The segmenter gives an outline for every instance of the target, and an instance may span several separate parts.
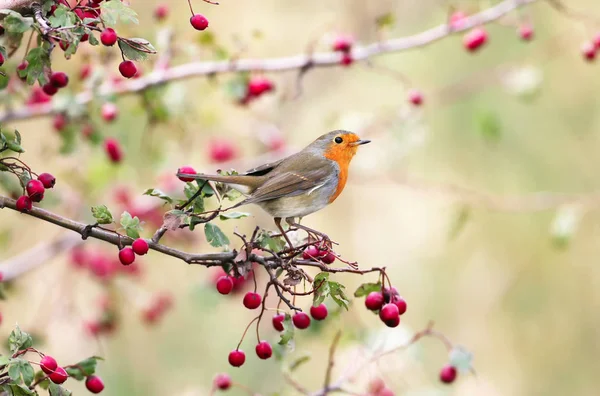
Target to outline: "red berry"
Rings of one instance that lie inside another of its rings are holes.
[[[385,303],[388,303],[392,301],[394,297],[399,297],[399,293],[395,287],[393,287],[387,288],[387,287],[383,289],[383,294]]]
[[[216,285],[217,290],[220,294],[225,295],[229,294],[233,289],[233,282],[230,276],[222,276],[217,280]]]
[[[100,377],[93,375],[86,378],[86,382],[85,383],[87,390],[91,392],[92,393],[96,394],[100,393],[104,389],[104,385],[103,382]]]
[[[109,102],[102,104],[101,110],[101,114],[103,119],[108,122],[114,121],[117,117],[119,113],[118,107],[113,103]]]
[[[595,59],[597,50],[595,45],[591,42],[587,42],[585,43],[584,43],[581,49],[583,55],[585,59],[589,61],[593,61]]]
[[[137,238],[132,244],[132,248],[136,255],[144,255],[148,252],[149,248],[148,242],[141,238]]]
[[[448,384],[453,383],[457,376],[457,372],[456,368],[450,365],[445,365],[440,372],[440,379],[442,383]]]
[[[43,185],[46,189],[53,188],[56,182],[56,180],[54,176],[48,173],[43,173],[39,175],[37,179],[42,182]]]
[[[327,317],[328,313],[328,312],[327,308],[325,304],[322,303],[318,306],[311,306],[310,309],[310,315],[311,315],[313,319],[318,320],[318,321],[323,320]]]
[[[118,254],[119,260],[123,265],[128,265],[133,263],[135,259],[135,254],[132,248],[130,247],[126,247],[122,249],[121,249]]]
[[[67,86],[69,81],[69,79],[66,73],[62,72],[53,72],[50,78],[50,83],[56,87],[57,88],[63,88]]]
[[[26,190],[29,197],[33,202],[39,202],[43,199],[45,190],[44,186],[41,181],[37,180],[31,180],[27,183],[26,188]]]
[[[600,49],[600,33],[598,33],[594,36],[593,41],[594,45],[597,50]]]
[[[262,299],[260,295],[257,293],[253,292],[249,292],[247,293],[246,293],[243,299],[243,304],[246,308],[251,309],[255,309],[259,307],[261,303]]]
[[[18,198],[16,202],[16,207],[17,211],[24,212],[29,212],[32,208],[32,203],[31,199],[27,196],[23,195]]]
[[[529,24],[524,24],[520,26],[519,25],[518,33],[520,38],[525,41],[529,41],[533,39],[534,34],[533,27]]]
[[[105,140],[104,146],[105,150],[109,157],[111,161],[115,163],[119,163],[122,159],[123,155],[119,142],[115,139],[111,138]]]
[[[65,382],[67,380],[68,376],[65,370],[61,367],[57,367],[50,375],[49,373],[49,377],[52,382],[56,384],[61,384]]]
[[[230,160],[234,158],[236,154],[236,149],[233,143],[229,141],[225,140],[213,140],[209,145],[209,156],[213,162],[225,162]]]
[[[377,393],[377,396],[395,396],[395,393],[389,388],[385,387],[378,392],[380,393]]]
[[[255,76],[250,78],[247,89],[248,91],[248,95],[252,97],[258,97],[265,93],[272,91],[274,89],[274,85],[272,81],[262,76]]]
[[[199,14],[195,14],[190,18],[190,22],[194,29],[199,30],[201,31],[206,29],[208,27],[209,23],[208,21],[203,15]]]
[[[488,35],[486,30],[481,27],[477,27],[466,33],[463,39],[463,44],[467,50],[473,52],[477,50],[486,43],[488,39]]]
[[[224,373],[221,373],[216,375],[213,381],[214,386],[219,389],[222,390],[226,390],[230,388],[232,384],[232,382],[231,378],[228,374]]]
[[[270,344],[266,341],[262,341],[257,344],[255,349],[257,356],[261,359],[265,360],[271,357],[272,355],[272,348]]]
[[[84,80],[89,77],[92,71],[92,66],[89,64],[85,64],[83,65],[82,65],[80,70],[79,73],[79,78],[82,80]]]
[[[58,366],[56,360],[52,357],[48,355],[47,355],[42,358],[40,362],[40,366],[43,372],[47,374],[50,374],[56,370]]]
[[[127,60],[120,63],[119,68],[119,70],[122,76],[126,78],[131,78],[135,76],[137,72],[137,68],[135,64],[131,61]]]
[[[306,313],[302,312],[298,312],[292,317],[292,321],[295,327],[299,329],[305,329],[309,327],[311,320],[309,316]]]
[[[396,317],[397,318],[389,320],[385,322],[384,322],[387,327],[393,328],[397,327],[400,323],[400,317]]]
[[[20,63],[17,67],[17,71],[23,71],[27,69],[29,64],[28,61],[24,60],[24,61]],[[22,81],[26,81],[27,77],[26,75],[22,77],[21,76],[18,72],[17,74]]]
[[[379,392],[385,388],[385,382],[380,378],[376,377],[369,382],[368,386],[368,390],[369,394],[377,395],[378,396]]]
[[[5,60],[4,56],[0,51],[0,66],[2,66],[4,64]]]
[[[325,264],[331,264],[335,261],[336,257],[334,253],[330,251],[328,251],[318,259]]]
[[[403,315],[406,312],[407,308],[407,304],[405,300],[401,297],[397,296],[393,298],[393,304],[394,304],[398,307],[399,313],[399,315]]]
[[[67,118],[64,114],[60,113],[56,115],[55,116],[53,120],[53,128],[57,131],[59,132],[63,130],[66,126],[68,122]]]
[[[336,51],[344,52],[348,52],[350,51],[353,44],[353,40],[352,37],[348,36],[338,36],[335,40],[332,46],[333,50]]]
[[[154,17],[158,20],[160,21],[165,19],[168,15],[168,10],[169,12],[168,6],[165,4],[161,4],[156,7],[154,13]]]
[[[393,324],[399,317],[399,310],[397,306],[391,303],[389,303],[384,305],[381,309],[379,314],[380,318],[383,322],[387,324],[389,323]]]
[[[243,365],[245,361],[245,353],[241,350],[237,349],[229,353],[228,359],[229,363],[233,366],[235,367],[239,367]]]
[[[382,293],[380,292],[372,292],[367,295],[367,296],[365,300],[365,305],[367,309],[374,311],[380,310],[383,305],[384,301],[384,297]]]
[[[70,44],[68,41],[62,40],[59,43],[59,47],[64,51],[65,51],[69,48]]]
[[[118,38],[117,34],[114,29],[110,28],[106,28],[101,32],[100,39],[103,45],[108,46],[112,46],[116,43]]]
[[[285,315],[283,314],[277,314],[273,316],[272,321],[273,326],[278,332],[284,331],[284,328],[283,323],[285,319]]]
[[[416,90],[411,90],[409,93],[409,102],[416,106],[420,106],[423,102],[423,95],[420,91]]]
[[[319,254],[319,250],[316,246],[312,245],[306,248],[303,252],[303,259],[308,260],[314,260],[318,259]]]
[[[342,56],[340,63],[344,66],[348,66],[352,64],[354,60],[351,55],[350,53],[344,53]]]
[[[52,84],[51,83],[47,83],[42,86],[42,88],[43,92],[48,95],[51,96],[52,96],[58,92],[58,88]]]
[[[178,169],[177,173],[190,174],[196,174],[196,172],[193,167],[187,166],[183,166]],[[192,182],[196,179],[192,178],[179,176],[178,179],[184,182]]]
[[[0,36],[1,36],[5,33],[5,29],[1,24],[0,26]]]

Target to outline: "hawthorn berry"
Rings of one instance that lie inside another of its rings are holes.
[[[216,288],[219,293],[223,295],[226,295],[230,293],[233,289],[234,284],[230,276],[222,276],[217,280],[216,284]]]
[[[165,4],[161,4],[156,7],[154,11],[154,15],[155,19],[160,21],[165,19],[168,15],[169,10],[167,5]]]
[[[119,260],[123,265],[127,265],[132,264],[135,260],[135,255],[134,250],[130,247],[126,247],[122,249],[121,249],[118,254]]]
[[[26,75],[22,77],[19,73],[19,71],[23,71],[27,69],[29,64],[30,63],[26,60],[23,60],[17,67],[17,74],[19,78],[23,81],[26,81],[27,77]]]
[[[92,393],[96,394],[100,393],[104,389],[104,385],[103,382],[100,377],[93,375],[87,377],[85,383],[86,389]]]
[[[594,45],[597,50],[600,49],[600,32],[594,36],[593,40]]]
[[[22,212],[29,212],[32,208],[32,202],[31,200],[28,196],[24,195],[18,198],[16,202],[16,207],[17,211]]]
[[[271,357],[272,355],[272,348],[270,344],[266,341],[262,341],[257,344],[255,349],[257,356],[261,359],[265,360]]]
[[[308,260],[314,260],[318,259],[319,254],[319,250],[316,246],[312,245],[309,245],[303,252],[303,259]]]
[[[237,349],[229,353],[228,360],[230,364],[234,367],[239,367],[243,365],[245,361],[245,353],[241,350]]]
[[[407,304],[405,300],[401,297],[400,296],[396,296],[391,300],[393,300],[393,304],[397,306],[399,311],[399,315],[403,315],[406,312],[407,308]]]
[[[58,115],[57,113],[53,119],[53,127],[56,131],[60,132],[61,131],[66,127],[67,123],[68,123],[67,118],[63,113],[59,113]]]
[[[252,292],[247,292],[244,297],[243,300],[243,304],[246,308],[251,309],[255,309],[259,307],[261,303],[262,299],[260,295],[258,293]]]
[[[463,40],[463,44],[468,51],[474,52],[484,45],[488,39],[488,33],[484,28],[480,27],[476,27],[464,35]]]
[[[333,43],[332,48],[334,51],[345,52],[349,52],[351,49],[353,45],[353,38],[349,36],[342,36],[344,35],[336,37],[336,38]]]
[[[216,375],[213,381],[214,386],[219,389],[222,390],[226,390],[230,388],[232,384],[232,382],[231,378],[228,374],[224,373],[221,373]]]
[[[210,159],[214,162],[225,162],[230,160],[234,158],[236,154],[236,149],[233,143],[229,141],[220,139],[218,140],[214,140],[208,145],[209,151],[209,155]]]
[[[265,93],[272,91],[274,88],[273,82],[265,77],[261,76],[254,76],[249,79],[247,87],[248,95],[252,97],[258,97]]]
[[[45,355],[40,361],[40,366],[43,372],[47,374],[50,374],[56,370],[58,366],[56,360],[52,357],[48,355]]]
[[[369,380],[368,389],[369,394],[378,395],[380,391],[384,389],[385,387],[385,382],[380,378],[376,377],[370,381]]]
[[[322,262],[325,264],[331,264],[335,261],[336,257],[334,253],[330,251],[326,251],[326,253],[319,258],[321,262]]]
[[[325,304],[322,303],[318,306],[311,306],[310,309],[310,315],[311,315],[313,319],[318,320],[318,321],[323,320],[327,317],[328,313],[328,312],[327,308]]]
[[[208,27],[209,23],[208,21],[203,15],[199,14],[195,14],[190,18],[190,22],[194,29],[201,31],[205,30]]]
[[[591,42],[587,42],[582,45],[581,51],[585,59],[589,61],[593,61],[595,59],[597,50],[596,46]]]
[[[301,329],[305,329],[309,327],[311,320],[309,316],[306,313],[302,312],[297,312],[297,313],[293,315],[292,320],[293,323],[296,328]]]
[[[353,63],[354,59],[352,57],[350,53],[344,53],[342,56],[342,57],[340,62],[342,66],[349,66]]]
[[[400,318],[399,316],[394,319],[384,322],[387,327],[393,328],[397,327],[400,323]]]
[[[42,86],[42,88],[43,92],[48,95],[51,96],[55,95],[58,91],[58,88],[52,84],[51,83],[47,83]]]
[[[285,315],[283,314],[277,314],[273,316],[272,321],[273,326],[275,329],[276,330],[280,332],[284,331],[284,328],[283,323],[285,319]]]
[[[529,41],[533,39],[534,33],[533,27],[529,24],[524,24],[520,26],[519,25],[518,33],[520,38],[524,41]]]
[[[388,303],[392,301],[394,297],[400,296],[398,290],[394,287],[387,288],[387,287],[383,289],[383,294],[385,303]]]
[[[178,169],[177,173],[190,174],[194,174],[197,172],[190,166],[183,166]],[[192,182],[196,179],[189,177],[178,176],[179,180],[183,181],[184,182]]]
[[[63,88],[67,86],[69,81],[69,79],[66,73],[62,72],[53,72],[50,77],[50,83],[53,85],[57,88]]]
[[[119,64],[119,70],[122,76],[126,78],[131,78],[135,76],[137,72],[137,68],[133,61],[127,60],[128,61],[124,61]]]
[[[367,309],[374,311],[380,310],[382,308],[384,301],[384,297],[382,293],[374,291],[368,294],[365,300],[365,305]]]
[[[149,248],[148,242],[145,239],[141,238],[137,238],[132,244],[132,248],[135,254],[138,255],[144,255],[148,252]]]
[[[420,91],[416,90],[411,90],[408,96],[410,103],[416,106],[420,106],[423,102],[423,95]]]
[[[442,383],[448,384],[453,383],[457,376],[457,372],[456,368],[450,365],[446,365],[441,369],[440,374],[440,379]]]
[[[64,51],[65,51],[69,48],[70,44],[69,42],[65,40],[61,40],[59,43],[59,47]]]
[[[119,113],[119,109],[118,108],[114,103],[109,102],[102,104],[101,110],[101,114],[103,119],[108,122],[114,121],[117,117]]]
[[[53,188],[56,182],[56,180],[54,176],[48,173],[41,173],[43,174],[38,175],[37,179],[43,183],[44,188],[48,189]]]
[[[41,181],[37,180],[31,180],[27,183],[26,188],[26,190],[29,197],[33,202],[39,202],[43,199],[45,190],[44,186]]]
[[[121,149],[120,144],[117,139],[111,138],[105,139],[104,146],[105,150],[109,157],[112,162],[118,163],[122,160],[123,154]]]
[[[112,46],[117,42],[118,38],[118,36],[115,30],[111,28],[106,28],[101,32],[100,39],[103,45],[108,46]]]
[[[390,388],[384,387],[384,388],[380,390],[377,394],[377,396],[395,396],[395,394]]]
[[[92,67],[91,65],[86,63],[81,66],[79,73],[79,77],[81,80],[85,80],[86,79],[90,76],[92,71]]]
[[[0,51],[0,66],[2,66],[4,64],[5,60],[4,56]]]
[[[0,36],[1,36],[5,33],[5,29],[1,24],[0,26]]]
[[[68,376],[64,368],[58,366],[53,372],[49,374],[49,377],[52,382],[56,384],[61,384],[65,382],[67,380]]]
[[[393,324],[399,317],[399,310],[397,306],[391,303],[386,303],[381,309],[379,315],[381,320],[387,325],[388,323]]]

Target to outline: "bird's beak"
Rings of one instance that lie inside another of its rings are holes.
[[[367,144],[371,142],[370,140],[360,140],[356,141],[350,144],[353,146],[355,146]]]

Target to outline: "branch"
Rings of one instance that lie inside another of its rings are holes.
[[[323,52],[325,53],[305,54],[289,57],[265,59],[238,59],[234,61],[224,61],[194,62],[178,66],[165,70],[156,70],[140,78],[124,82],[116,87],[109,82],[99,86],[97,96],[123,95],[140,92],[150,88],[170,82],[193,77],[223,73],[232,73],[246,71],[280,72],[292,70],[300,70],[310,68],[340,66],[340,54],[336,52]],[[522,6],[533,3],[540,0],[505,0],[497,5],[466,18],[460,27],[452,30],[446,23],[414,35],[377,42],[364,46],[355,48],[352,52],[353,59],[357,61],[364,60],[380,55],[405,51],[426,46],[457,32],[465,31],[479,25],[491,22]],[[57,111],[51,103],[34,105],[0,113],[0,122],[32,118],[53,114]],[[93,100],[95,96],[93,92],[87,91],[76,95],[75,100],[78,105],[84,105]]]

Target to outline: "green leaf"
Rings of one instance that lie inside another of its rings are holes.
[[[272,238],[268,233],[264,232],[259,235],[257,239],[259,243],[262,248],[266,248],[275,252],[278,252],[284,249],[286,242],[282,237]]]
[[[0,355],[0,367],[7,365],[10,359],[9,356],[5,355]]]
[[[71,366],[66,368],[66,371],[69,375],[77,380],[82,380],[86,377],[94,374],[96,370],[96,367],[98,360],[102,360],[101,358],[94,356],[77,363],[77,364]]]
[[[193,207],[193,213],[200,213],[204,212],[204,201],[203,194],[201,194],[196,197],[192,203]],[[188,200],[190,199],[198,192],[199,186],[192,183],[186,183],[184,189],[184,193]]]
[[[313,297],[313,305],[316,306],[320,305],[324,301],[326,297],[331,297],[334,302],[341,307],[348,309],[349,300],[344,291],[345,286],[337,282],[331,281],[329,279],[329,273],[321,272],[314,278],[313,287],[315,289]]]
[[[142,194],[144,195],[148,195],[153,197],[157,197],[167,202],[172,204],[173,203],[173,199],[161,190],[151,188],[153,189],[148,189]]]
[[[284,330],[280,334],[280,339],[278,343],[280,345],[286,345],[291,341],[293,340],[294,336],[294,327],[293,325],[291,316],[287,313],[286,312],[285,317],[283,323]]]
[[[133,23],[138,24],[139,22],[136,12],[124,3],[120,1],[105,1],[101,3],[101,12],[102,18],[105,24],[111,26],[115,25],[119,21],[126,23]]]
[[[12,383],[13,384],[5,384],[0,387],[1,391],[7,392],[8,395],[13,396],[37,396],[37,392],[30,390],[25,386]]]
[[[28,333],[24,332],[17,325],[16,328],[10,333],[8,341],[9,343],[9,348],[12,353],[29,348],[33,345],[33,341],[31,337]]]
[[[337,305],[344,308],[348,311],[350,301],[344,292],[345,286],[337,282],[330,281],[329,284],[330,292],[330,296]]]
[[[11,379],[15,382],[21,382],[21,377],[25,385],[29,386],[33,382],[34,376],[34,370],[32,366],[29,362],[24,359],[19,358],[17,359],[11,359],[9,366],[8,372]]]
[[[26,70],[27,76],[27,83],[32,86],[37,81],[40,85],[44,85],[47,81],[46,76],[46,72],[50,72],[51,65],[48,51],[42,47],[37,47],[30,50],[25,59],[29,62]]]
[[[368,295],[368,293],[381,291],[382,287],[381,281],[376,283],[364,283],[360,285],[354,293],[354,297],[363,297]]]
[[[112,214],[108,208],[104,205],[100,205],[98,206],[93,206],[91,209],[92,214],[96,220],[99,224],[110,224],[114,222]]]
[[[78,19],[77,15],[64,5],[61,4],[57,7],[52,16],[49,17],[48,20],[51,26],[55,28],[71,26],[75,25],[75,23]]]
[[[226,235],[224,234],[218,226],[208,223],[206,223],[204,227],[206,238],[209,244],[214,247],[219,247],[230,244],[230,242]]]
[[[55,384],[51,382],[48,388],[49,394],[51,396],[71,396],[72,392],[65,388],[60,385]]]
[[[50,384],[50,379],[46,378],[46,374],[41,370],[38,370],[35,375],[34,380],[38,385],[41,388],[47,390]]]
[[[140,237],[139,233],[142,229],[139,218],[137,216],[132,218],[129,212],[125,211],[122,215],[120,221],[121,226],[123,227],[127,235],[132,238],[136,239]]]
[[[231,212],[227,213],[221,214],[219,216],[220,220],[237,219],[238,219],[250,216],[250,214],[249,213],[241,212]]]
[[[155,48],[148,41],[144,39],[138,38],[129,39],[119,38],[118,44],[122,52],[124,57],[133,61],[142,61],[146,59],[148,54],[155,54],[156,52]]]
[[[24,17],[18,13],[14,12],[10,12],[2,21],[2,25],[7,32],[15,34],[20,34],[24,33],[30,29],[33,24],[33,18],[29,17]]]

